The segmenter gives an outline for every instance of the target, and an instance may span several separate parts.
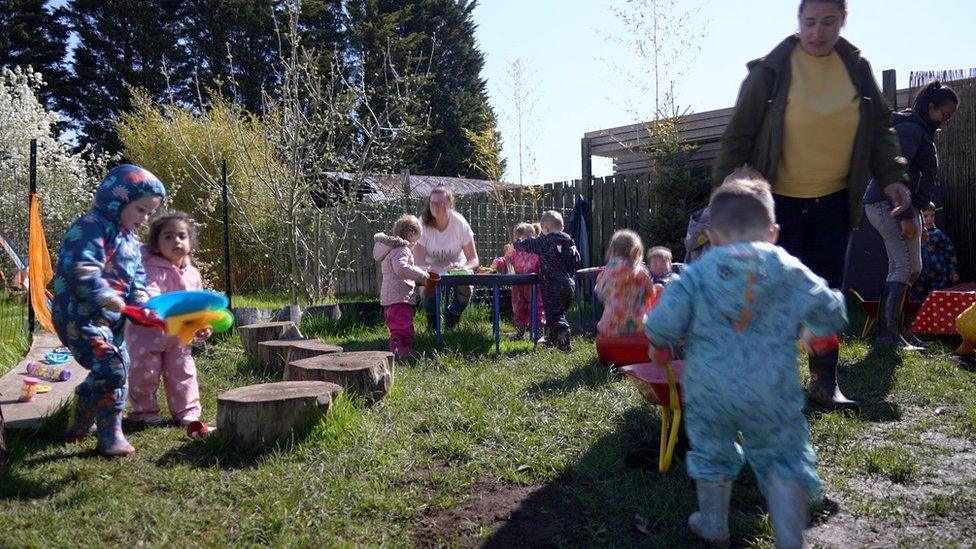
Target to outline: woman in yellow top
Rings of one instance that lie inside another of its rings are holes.
[[[722,147],[713,173],[716,185],[737,167],[747,163],[760,171],[773,186],[780,245],[836,288],[842,285],[846,249],[851,226],[855,226],[861,214],[861,198],[872,177],[882,183],[896,215],[908,207],[910,199],[904,165],[896,135],[891,130],[891,109],[879,89],[867,61],[858,49],[839,36],[847,18],[846,0],[801,0],[798,13],[799,33],[785,39],[765,57],[749,63],[749,74],[742,84],[733,116],[723,136]],[[836,384],[837,352],[809,357],[811,380],[807,390],[811,401],[829,408],[854,408],[857,404],[844,396]]]

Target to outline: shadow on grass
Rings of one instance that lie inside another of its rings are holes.
[[[274,446],[264,446],[252,448],[241,448],[217,433],[203,440],[190,440],[178,447],[171,449],[160,457],[155,463],[159,466],[164,467],[182,464],[205,468],[217,467],[226,470],[244,469],[257,466],[267,458],[288,450],[288,447]],[[296,436],[294,440],[299,443],[307,436],[308,432]]]
[[[627,546],[678,547],[699,546],[700,542],[687,528],[687,518],[697,507],[694,483],[685,473],[685,465],[680,457],[676,457],[669,472],[662,474],[657,471],[659,420],[646,408],[635,408],[626,412],[620,419],[616,430],[600,438],[572,465],[553,481],[530,494],[511,512],[508,519],[486,540],[485,547],[539,546]],[[734,488],[730,519],[733,546],[754,544],[757,537],[764,535],[763,500],[752,473],[741,474]]]
[[[7,439],[11,452],[10,461],[7,468],[0,471],[0,499],[42,499],[53,495],[75,480],[72,474],[60,479],[45,479],[40,481],[27,478],[20,473],[21,468],[38,466],[47,463],[82,458],[99,458],[98,454],[92,449],[80,449],[82,446],[65,444],[61,435],[62,429],[55,427],[55,423],[48,421],[43,429],[27,431],[20,430],[7,431]],[[44,453],[31,458],[53,446],[62,446],[64,451],[53,453]]]
[[[605,365],[595,358],[587,362],[580,364],[561,378],[548,379],[531,385],[527,390],[528,394],[534,397],[544,397],[558,393],[570,393],[582,388],[591,389],[599,387],[620,378],[621,374],[617,372],[616,367]]]
[[[893,350],[881,349],[873,347],[862,361],[840,367],[838,374],[838,380],[843,391],[848,397],[858,401],[860,405],[860,417],[871,422],[886,422],[899,421],[902,417],[901,406],[886,400],[894,385],[896,371],[902,364],[902,357]]]

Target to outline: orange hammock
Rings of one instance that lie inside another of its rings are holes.
[[[53,270],[46,240],[41,221],[39,204],[40,198],[33,192],[30,196],[29,225],[28,269],[29,290],[30,300],[37,320],[44,329],[54,334],[51,311],[48,301],[50,294],[47,290],[47,286],[53,279]]]

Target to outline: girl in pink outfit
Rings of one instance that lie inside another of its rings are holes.
[[[518,274],[538,273],[539,265],[539,258],[537,254],[515,250],[512,245],[505,245],[505,256],[494,259],[492,265],[499,273]],[[530,323],[531,287],[527,285],[517,285],[512,287],[511,296],[513,314],[517,332],[513,339],[520,340],[524,338],[526,330]],[[513,240],[517,241],[538,236],[533,226],[528,223],[521,223],[513,230]],[[537,326],[541,326],[544,322],[544,314],[540,294],[537,301]]]
[[[631,230],[620,230],[613,234],[609,247],[607,265],[597,278],[594,292],[604,305],[604,309],[601,319],[597,325],[599,335],[612,336],[643,334],[644,318],[650,310],[658,293],[650,273],[640,261],[643,254],[643,245],[638,235]]]
[[[132,406],[127,419],[136,424],[158,425],[163,423],[156,395],[161,375],[164,382],[167,402],[172,418],[184,425],[199,420],[201,413],[196,367],[189,346],[183,346],[178,337],[169,335],[159,328],[140,326],[130,322],[126,327],[125,339],[132,362],[129,378],[130,386],[129,399]],[[150,297],[174,291],[202,289],[202,279],[198,270],[190,264],[190,255],[196,247],[196,224],[183,212],[173,212],[157,218],[151,225],[148,245],[142,248],[143,261],[146,273],[147,289]],[[198,338],[207,339],[213,334],[209,328],[196,333]]]
[[[391,236],[381,232],[374,235],[373,255],[375,260],[381,263],[382,279],[380,302],[384,309],[385,319],[390,332],[389,350],[398,358],[404,358],[411,354],[414,337],[414,316],[415,288],[417,283],[424,283],[428,278],[428,272],[414,264],[413,248],[422,235],[422,229],[419,219],[411,215],[404,215],[395,222]]]

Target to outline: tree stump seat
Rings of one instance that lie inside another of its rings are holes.
[[[310,428],[326,413],[334,397],[343,390],[336,384],[319,381],[287,381],[240,387],[227,391],[218,396],[217,427],[220,435],[243,447],[258,447],[268,445],[284,445]]]
[[[343,351],[342,347],[330,344],[318,339],[296,340],[282,339],[261,342],[258,344],[260,364],[270,370],[282,373],[286,364],[294,360],[303,359],[330,353],[339,353]]]
[[[251,361],[261,362],[259,343],[267,341],[285,339],[301,339],[302,337],[294,322],[288,321],[250,324],[246,326],[241,326],[237,329],[246,355]]]
[[[389,352],[372,351],[323,354],[309,358],[289,361],[285,369],[284,380],[310,380],[325,381],[337,384],[351,394],[362,396],[370,404],[377,402],[387,395],[393,385],[395,364],[393,354]]]

